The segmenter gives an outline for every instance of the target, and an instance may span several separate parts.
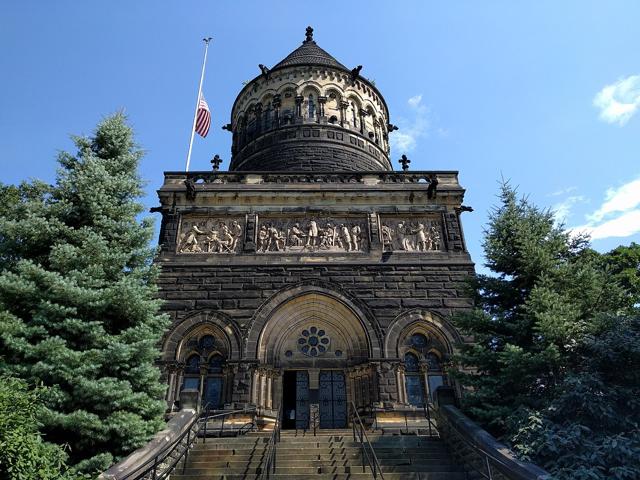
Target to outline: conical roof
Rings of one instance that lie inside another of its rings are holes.
[[[339,62],[331,55],[323,49],[319,47],[313,39],[312,34],[313,30],[308,27],[305,41],[303,41],[302,45],[289,54],[289,55],[273,67],[271,70],[284,67],[300,65],[320,65],[338,68],[349,71],[346,67]]]

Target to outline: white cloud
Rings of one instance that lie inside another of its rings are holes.
[[[557,220],[563,222],[568,218],[571,213],[572,207],[577,203],[586,201],[585,197],[581,195],[574,195],[576,196],[571,196],[560,202],[551,207]]]
[[[614,237],[626,237],[640,233],[640,191],[640,177],[617,188],[609,188],[605,195],[605,199],[599,208],[585,217],[587,221],[584,225],[573,227],[569,230],[578,233],[589,233],[592,239],[600,239]]]
[[[604,87],[601,91],[597,93],[593,101],[594,106],[600,109],[600,119],[608,123],[616,123],[621,126],[625,125],[629,120],[640,108],[640,75],[632,75]]]
[[[625,213],[611,220],[602,223],[598,225],[585,225],[571,228],[571,230],[577,233],[584,232],[589,234],[593,240],[614,237],[628,237],[635,234],[640,233],[640,210],[634,210]]]
[[[566,188],[555,191],[547,195],[548,196],[559,196],[567,194],[573,192],[577,190],[577,186],[571,186]]]
[[[598,222],[608,215],[617,212],[623,212],[634,208],[640,204],[640,178],[623,185],[617,189],[613,188],[608,189],[606,193],[606,200],[601,207],[587,218],[592,222]]]
[[[431,125],[429,108],[422,103],[422,94],[418,94],[408,99],[407,102],[414,115],[413,120],[409,121],[402,119],[399,120],[399,130],[393,132],[390,136],[390,142],[392,147],[402,153],[413,151],[419,138],[427,135]]]

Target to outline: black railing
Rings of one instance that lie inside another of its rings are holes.
[[[208,406],[205,411],[193,418],[183,432],[154,456],[121,477],[121,480],[165,480],[169,477],[180,462],[182,462],[182,471],[185,471],[188,460],[189,452],[198,437],[203,437],[206,442],[207,430],[207,423],[213,419],[218,418],[222,419],[222,428],[224,428],[224,418],[240,413],[252,413],[253,417],[251,424],[255,426],[256,408],[236,410],[211,415]],[[237,430],[238,434],[249,431],[241,428]],[[219,430],[221,435],[223,430]]]
[[[272,474],[275,474],[276,468],[276,459],[277,445],[280,441],[282,408],[284,408],[280,405],[275,421],[272,433],[267,444],[263,458],[261,470],[258,479],[269,479]]]
[[[369,465],[374,479],[380,478],[380,479],[384,480],[384,478],[378,459],[372,446],[367,436],[365,427],[358,412],[357,408],[354,402],[351,402],[352,414],[351,422],[352,424],[353,436],[354,442],[360,443],[362,459],[362,465],[363,473],[366,472],[366,465]]]
[[[518,460],[513,453],[508,450],[505,445],[499,443],[489,434],[469,419],[456,408],[450,405],[439,406],[436,414],[440,426],[441,434],[457,461],[463,465],[468,474],[474,474],[489,480],[546,480],[551,478],[549,474],[536,465]]]

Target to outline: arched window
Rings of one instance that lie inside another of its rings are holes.
[[[185,374],[200,374],[200,356],[197,354],[193,354],[187,359],[185,367]]]
[[[314,101],[313,94],[309,94],[308,99],[308,106],[309,118],[313,119],[315,116],[315,105]]]
[[[182,385],[182,389],[199,390],[200,386],[200,356],[197,354],[193,354],[188,357],[185,363],[183,384]]]
[[[406,392],[408,401],[411,405],[420,406],[424,405],[424,389],[423,384],[419,370],[419,366],[418,357],[414,354],[409,352],[404,355]]]
[[[416,355],[410,352],[405,354],[405,371],[410,372],[418,372],[419,370],[419,366],[418,359]]]
[[[208,369],[210,374],[218,374],[222,373],[223,369],[224,359],[222,356],[223,355],[215,354],[210,357],[208,364]]]
[[[357,127],[356,108],[355,104],[356,103],[352,102],[351,103],[352,122],[354,128]]]
[[[420,333],[414,333],[410,338],[410,343],[414,348],[418,349],[422,349],[426,347],[427,345],[427,340],[426,336]]]
[[[208,350],[212,349],[215,345],[215,339],[213,335],[205,335],[200,339],[199,344],[200,349],[204,350]]]
[[[442,365],[440,359],[437,354],[433,353],[434,352],[430,352],[426,354],[425,358],[427,362],[428,366],[429,371],[441,371],[442,369]]]
[[[427,375],[429,390],[429,395],[432,400],[434,400],[435,391],[440,386],[445,385],[445,377],[440,357],[435,352],[430,352],[425,355],[425,359],[427,363]]]

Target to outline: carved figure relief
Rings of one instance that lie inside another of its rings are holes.
[[[381,222],[381,238],[384,251],[424,252],[429,251],[439,251],[443,249],[442,240],[442,229],[441,220],[429,218],[386,219],[382,217]]]
[[[366,231],[365,220],[342,218],[322,219],[316,218],[308,219],[261,219],[257,236],[257,252],[261,253],[282,252],[361,252],[368,250],[368,241],[366,237]]]
[[[236,218],[202,218],[204,217],[192,218],[187,217],[182,220],[180,233],[178,237],[178,253],[184,254],[197,253],[231,254],[240,252],[242,245],[242,239],[244,228],[244,219]]]

